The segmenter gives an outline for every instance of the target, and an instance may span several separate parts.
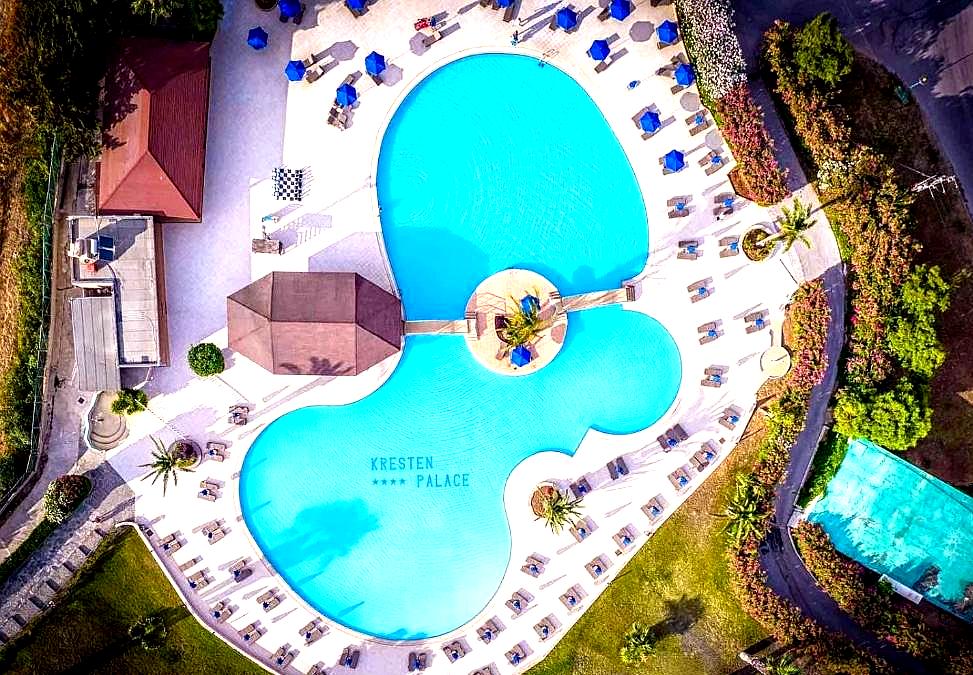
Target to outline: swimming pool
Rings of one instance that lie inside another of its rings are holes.
[[[922,592],[930,601],[956,613],[955,604],[962,600],[967,587],[973,583],[973,499],[906,461],[865,440],[856,440],[849,443],[846,456],[823,496],[808,513],[808,521],[821,524],[839,551],[907,586],[914,587],[932,567],[938,568],[938,574],[929,573],[930,587]],[[973,613],[967,611],[963,617],[973,621]]]
[[[274,421],[253,443],[243,465],[240,493],[244,517],[259,547],[292,588],[324,615],[361,632],[388,639],[414,639],[442,634],[470,620],[495,594],[509,560],[510,536],[502,501],[505,479],[520,461],[545,449],[573,454],[588,427],[619,435],[643,429],[663,414],[675,396],[681,376],[677,346],[659,323],[642,314],[612,307],[571,314],[566,340],[557,358],[538,373],[516,379],[492,373],[475,362],[461,336],[410,336],[395,372],[378,391],[350,406],[301,408]],[[459,318],[474,287],[487,275],[513,266],[536,270],[551,279],[564,294],[615,287],[643,269],[648,247],[645,209],[633,173],[615,137],[589,96],[568,75],[525,56],[482,55],[458,60],[432,73],[405,98],[391,121],[382,144],[376,180],[386,246],[408,319]]]

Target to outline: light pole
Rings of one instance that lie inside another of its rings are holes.
[[[913,89],[917,87],[926,85],[929,81],[929,76],[924,74],[919,77],[917,81],[909,85],[909,90]]]

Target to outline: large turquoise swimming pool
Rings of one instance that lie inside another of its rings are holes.
[[[616,307],[571,314],[565,345],[551,365],[527,377],[507,377],[491,373],[475,362],[462,338],[450,336],[410,337],[392,377],[373,394],[349,406],[303,408],[279,418],[255,440],[243,464],[240,493],[245,522],[265,555],[293,589],[327,617],[362,632],[389,639],[412,639],[443,634],[473,618],[495,594],[509,560],[510,535],[502,501],[505,480],[521,460],[545,450],[573,453],[589,427],[618,435],[644,429],[666,412],[676,393],[681,376],[679,352],[669,334],[652,318]],[[377,183],[386,246],[408,319],[459,318],[473,289],[485,276],[513,266],[536,270],[551,279],[564,294],[610,288],[641,271],[647,256],[648,233],[642,196],[623,151],[595,104],[568,75],[525,56],[482,55],[461,59],[431,73],[405,98],[391,121],[381,146]]]

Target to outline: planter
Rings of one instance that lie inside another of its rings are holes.
[[[191,469],[198,467],[202,459],[202,454],[197,444],[193,441],[189,439],[180,439],[173,442],[169,447],[169,452],[173,453],[178,459],[192,459]]]
[[[532,511],[538,518],[542,517],[544,513],[543,509],[543,505],[549,497],[555,493],[558,489],[552,484],[543,484],[538,486],[532,494],[530,502]]]
[[[268,12],[271,11],[277,7],[277,0],[255,0],[255,3],[258,9]]]
[[[765,227],[758,225],[746,231],[743,236],[741,242],[741,247],[745,256],[751,261],[756,262],[763,262],[773,257],[776,253],[780,245],[778,241],[768,246],[760,246],[761,242],[774,234]]]

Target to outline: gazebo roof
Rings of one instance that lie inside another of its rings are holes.
[[[227,302],[229,347],[275,374],[356,375],[400,351],[402,338],[402,313],[400,299],[353,272],[288,272],[276,271],[267,275],[229,296]]]

